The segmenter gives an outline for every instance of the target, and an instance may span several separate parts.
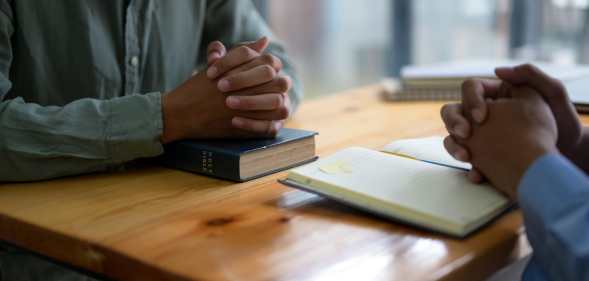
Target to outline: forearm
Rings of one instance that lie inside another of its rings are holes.
[[[162,147],[159,140],[162,130],[161,96],[158,92],[145,95],[133,95],[108,100],[82,99],[61,107],[53,106],[44,106],[28,103],[19,98],[0,102],[0,181],[31,181],[104,170],[111,166],[138,158],[155,156],[162,153]]]
[[[582,132],[581,141],[574,150],[564,155],[571,161],[578,167],[583,170],[587,173],[589,173],[589,127],[584,127]]]
[[[541,157],[530,167],[520,182],[519,191],[519,202],[523,212],[528,238],[534,250],[534,255],[532,268],[541,270],[548,275],[550,280],[589,280],[589,224],[586,219],[589,215],[589,181],[586,175],[563,157],[554,154]]]

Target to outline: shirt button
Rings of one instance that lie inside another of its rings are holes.
[[[132,66],[136,67],[137,65],[138,67],[139,62],[139,58],[137,56],[133,56],[130,61]]]

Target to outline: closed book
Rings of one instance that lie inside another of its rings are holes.
[[[290,170],[286,179],[280,182],[290,186],[315,193],[364,210],[401,222],[457,237],[464,237],[483,226],[501,214],[511,206],[510,200],[487,184],[474,184],[467,179],[466,174],[469,165],[452,159],[443,149],[442,137],[407,140],[388,144],[382,152],[358,147],[347,148],[313,163]]]
[[[461,100],[461,84],[469,78],[497,79],[494,72],[496,67],[518,65],[524,63],[516,61],[461,61],[423,65],[412,65],[404,67],[402,71],[400,81],[396,82],[390,79],[383,81],[385,99],[399,101],[432,100]],[[586,112],[589,107],[589,65],[561,65],[538,62],[534,64],[549,75],[562,81],[572,101],[580,112]]]
[[[240,182],[246,181],[284,170],[316,159],[315,148],[315,138],[316,132],[294,129],[282,128],[275,138],[262,139],[216,140],[187,140],[177,142],[164,146],[165,154],[161,157],[165,166],[219,178]]]

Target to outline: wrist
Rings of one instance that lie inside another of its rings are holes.
[[[553,152],[550,148],[529,142],[522,142],[523,145],[515,147],[516,149],[507,155],[493,166],[486,168],[488,179],[500,190],[513,200],[517,200],[519,184],[527,171],[533,164],[536,161],[544,155]],[[555,146],[553,150],[557,150]]]
[[[560,151],[563,156],[567,158],[571,161],[580,166],[585,166],[584,160],[585,156],[584,150],[583,148],[589,146],[589,127],[584,127],[581,132],[582,132],[577,143],[567,148],[560,148]]]
[[[174,114],[176,111],[173,107],[173,101],[171,95],[171,91],[170,93],[166,93],[162,95],[162,108],[163,128],[162,135],[159,140],[164,144],[176,141],[182,139],[182,137],[175,125],[176,125]]]
[[[514,154],[514,165],[513,170],[516,174],[516,178],[517,180],[514,186],[517,188],[519,182],[529,168],[539,159],[545,155],[558,152],[556,145],[546,145],[530,142],[520,150],[520,153]]]

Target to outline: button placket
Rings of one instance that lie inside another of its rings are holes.
[[[129,95],[137,92],[138,82],[138,70],[140,63],[139,57],[140,51],[138,40],[137,19],[135,6],[136,2],[132,0],[126,10],[125,42],[126,46],[125,47],[126,52],[125,57],[125,73],[126,77],[125,82],[125,95]]]
[[[132,56],[130,61],[131,65],[132,66],[136,68],[139,64],[139,60],[138,56]]]

